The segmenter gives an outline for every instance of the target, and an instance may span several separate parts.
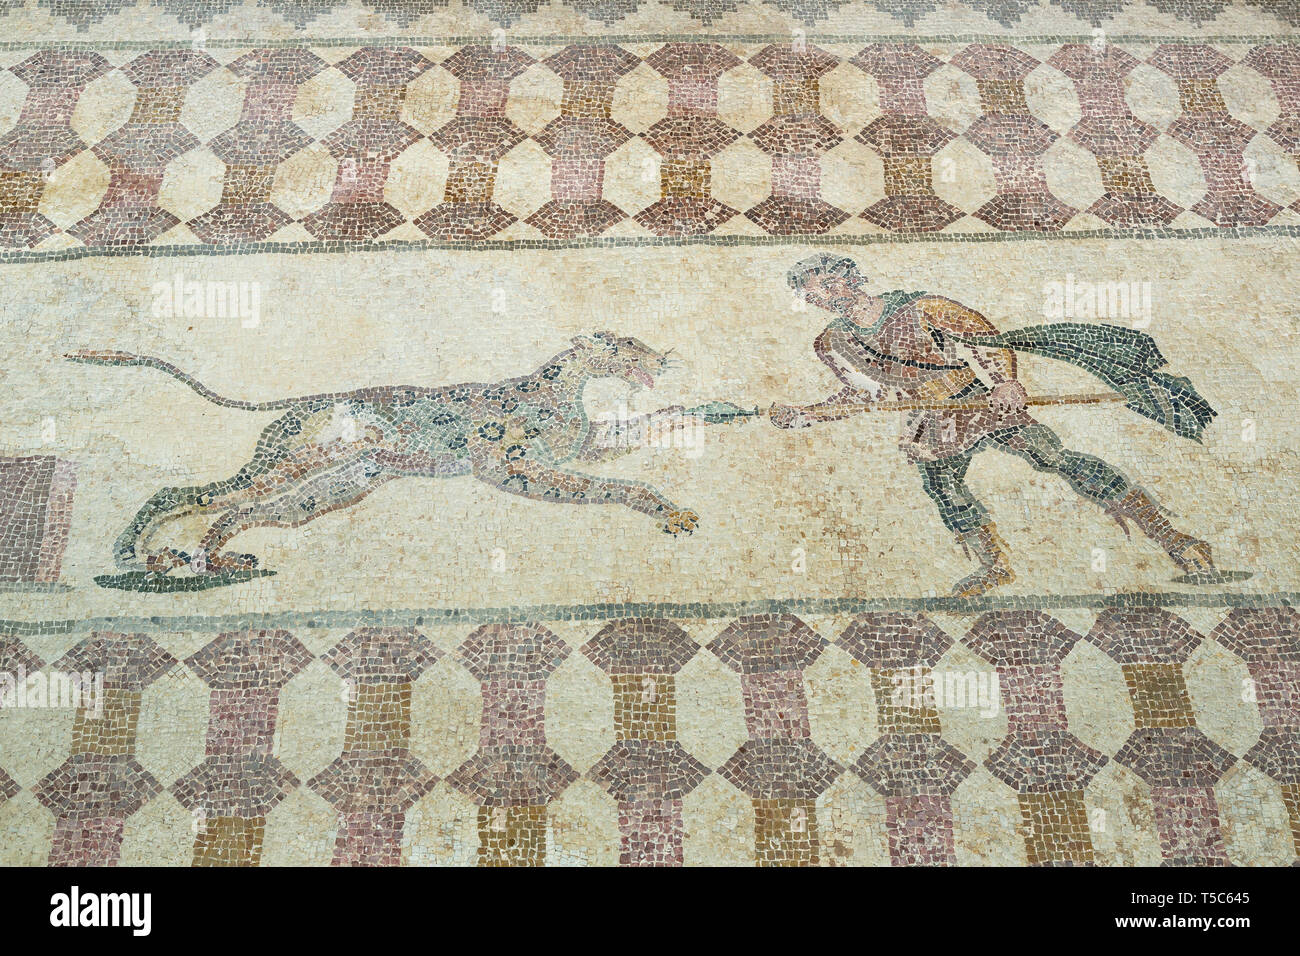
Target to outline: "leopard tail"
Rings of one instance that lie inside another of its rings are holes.
[[[295,399],[287,399],[263,402],[251,402],[227,397],[214,392],[197,379],[168,362],[158,358],[113,350],[98,350],[82,349],[74,352],[66,353],[64,357],[71,361],[87,364],[118,367],[137,366],[149,367],[165,372],[188,386],[207,400],[219,406],[252,411],[268,411],[288,408],[297,403]]]

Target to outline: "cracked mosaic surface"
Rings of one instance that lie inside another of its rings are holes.
[[[1078,3],[1073,0],[667,0],[59,3],[0,3],[0,345],[8,356],[0,398],[0,862],[24,865],[1294,865],[1300,845],[1300,583],[1296,568],[1295,238],[1300,234],[1300,45],[1294,4],[1205,0]]]

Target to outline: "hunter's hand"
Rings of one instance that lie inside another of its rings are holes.
[[[810,427],[814,421],[802,412],[800,407],[786,404],[774,403],[769,412],[769,418],[776,427],[785,429]]]
[[[990,394],[988,400],[990,408],[1000,416],[1022,411],[1026,405],[1028,397],[1026,391],[1021,383],[1014,380],[1010,380],[997,385]]]

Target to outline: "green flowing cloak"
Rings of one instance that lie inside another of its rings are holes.
[[[1186,378],[1159,371],[1168,364],[1152,337],[1143,332],[1125,327],[1062,322],[1039,325],[993,335],[948,335],[966,345],[988,348],[1003,348],[1052,358],[1081,368],[1100,379],[1125,398],[1127,408],[1158,423],[1179,436],[1201,442],[1204,430],[1217,413]]]
[[[1072,364],[1099,378],[1126,399],[1125,406],[1182,437],[1201,442],[1205,430],[1217,413],[1186,378],[1159,371],[1168,364],[1151,336],[1135,329],[1116,326],[1062,322],[1040,325],[994,335],[965,336],[944,332],[950,337],[971,347],[1002,348],[1044,356]],[[880,294],[886,304],[880,320],[927,294],[897,290]]]

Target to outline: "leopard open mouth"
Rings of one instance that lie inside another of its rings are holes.
[[[654,377],[648,372],[643,369],[634,367],[630,369],[630,373],[635,380],[641,384],[649,388],[653,388],[655,383]]]

